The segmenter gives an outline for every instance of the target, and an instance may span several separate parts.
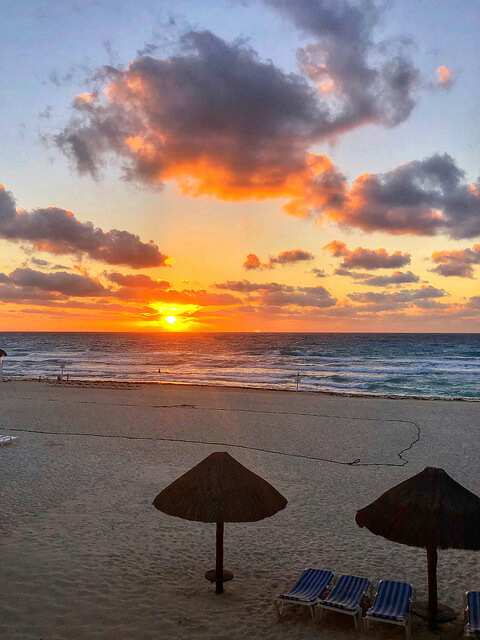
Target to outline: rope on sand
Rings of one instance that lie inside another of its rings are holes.
[[[68,432],[8,427],[2,427],[10,431],[50,435],[105,438],[144,441],[154,441],[183,443],[229,447],[282,456],[329,463],[343,466],[362,467],[376,466],[393,467],[402,467],[408,464],[409,460],[402,455],[412,449],[414,445],[418,443],[421,437],[421,429],[417,423],[410,420],[369,418],[335,415],[303,413],[247,409],[240,409],[201,407],[194,405],[180,405],[149,405],[155,408],[179,408],[208,411],[246,412],[255,413],[288,415],[306,417],[317,417],[368,421],[385,422],[396,422],[414,426],[417,432],[410,445],[398,452],[397,456],[400,461],[395,463],[377,462],[362,462],[360,458],[349,461],[344,461],[310,455],[286,452],[263,448],[226,442],[149,436],[135,436],[115,434],[103,434],[87,432]],[[128,406],[143,407],[148,405],[130,405],[122,404],[116,406]]]

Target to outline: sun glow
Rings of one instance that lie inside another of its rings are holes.
[[[168,323],[173,325],[174,324],[177,322],[177,318],[173,316],[167,316],[166,318],[165,316],[165,321]]]

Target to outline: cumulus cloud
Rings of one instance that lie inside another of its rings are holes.
[[[48,303],[51,301],[62,300],[67,300],[68,296],[63,295],[51,292],[47,292],[31,287],[19,287],[13,284],[8,283],[8,280],[3,282],[2,277],[5,277],[4,274],[0,274],[0,302],[6,303],[23,304],[34,304],[37,302],[41,304]]]
[[[112,283],[123,286],[155,290],[163,290],[171,288],[169,282],[165,280],[156,280],[145,274],[124,274],[117,272],[106,273],[104,275]]]
[[[229,306],[242,303],[242,299],[229,293],[211,293],[203,289],[198,290],[190,289],[178,290],[172,289],[167,281],[153,279],[144,274],[124,274],[113,272],[103,274],[110,283],[116,287],[106,287],[96,278],[92,278],[85,272],[78,274],[63,272],[46,273],[28,268],[18,268],[7,275],[0,272],[0,301],[24,304],[51,304],[61,301],[63,307],[90,308],[94,303],[81,303],[75,298],[101,298],[102,305],[110,305],[110,309],[123,310],[127,313],[133,313],[131,306],[119,305],[118,300],[124,303],[139,302],[150,304],[158,303],[178,305],[191,305],[201,307]],[[153,311],[149,306],[142,309]]]
[[[111,154],[121,161],[129,179],[160,185],[174,180],[184,194],[191,196],[205,195],[225,200],[285,199],[284,211],[292,216],[330,219],[344,226],[396,234],[432,235],[443,231],[456,238],[480,236],[480,206],[479,185],[467,185],[464,173],[448,155],[415,160],[383,174],[363,174],[349,187],[343,174],[325,155],[311,152],[312,146],[368,121],[393,125],[407,118],[414,104],[413,91],[418,74],[409,61],[400,40],[375,44],[374,32],[383,10],[372,0],[332,2],[328,0],[265,0],[270,6],[288,16],[306,34],[316,41],[300,50],[301,74],[286,74],[269,61],[263,61],[244,41],[226,42],[208,31],[190,31],[181,37],[175,54],[164,60],[141,54],[124,69],[106,67],[96,75],[106,83],[101,91],[77,95],[72,104],[76,114],[54,141],[74,162],[81,173],[98,174],[99,167]],[[327,96],[317,86],[327,80],[333,85]],[[442,83],[447,83],[447,73],[441,70]]]
[[[457,239],[474,237],[480,235],[480,180],[475,184],[469,184],[466,180],[465,174],[448,154],[440,155],[436,154],[422,160],[409,162],[383,174],[364,174],[353,183],[343,206],[325,212],[327,217],[346,227],[356,227],[368,232],[379,231],[396,234],[433,235],[440,232],[444,232]]]
[[[376,44],[374,32],[383,13],[384,6],[372,0],[339,0],[335,2],[328,0],[263,0],[266,4],[276,9],[291,19],[304,34],[314,38],[315,42],[300,50],[298,56],[302,71],[318,85],[320,92],[325,91],[333,93],[338,103],[337,124],[340,128],[347,129],[366,123],[383,123],[393,127],[407,118],[415,105],[414,92],[420,76],[409,58],[407,41],[396,38]]]
[[[348,294],[348,298],[355,302],[368,304],[375,303],[392,303],[396,305],[403,305],[406,303],[414,302],[418,300],[422,300],[434,298],[439,298],[447,295],[443,289],[439,289],[428,285],[418,288],[420,289],[403,290],[392,292],[367,292],[363,293],[359,292]]]
[[[438,67],[436,71],[437,75],[437,85],[444,88],[450,88],[453,83],[452,71],[443,65]]]
[[[345,243],[337,240],[334,240],[324,246],[324,249],[330,251],[334,257],[338,257],[347,255],[352,252],[350,252]]]
[[[55,138],[56,144],[73,160],[80,173],[98,175],[99,167],[113,155],[124,166],[127,178],[160,185],[173,180],[184,194],[194,197],[205,195],[225,200],[284,199],[283,211],[291,215],[337,221],[342,226],[399,234],[433,235],[442,231],[456,238],[480,236],[480,206],[479,185],[467,185],[464,174],[449,155],[414,160],[383,174],[361,175],[350,188],[343,173],[324,155],[310,151],[316,145],[364,123],[395,125],[407,118],[413,107],[418,74],[407,56],[405,39],[376,40],[376,31],[386,7],[372,0],[297,0],[263,0],[266,4],[289,18],[304,35],[314,39],[299,52],[300,74],[285,73],[270,61],[265,61],[244,41],[226,42],[209,31],[188,31],[179,40],[173,54],[163,60],[146,54],[154,49],[143,50],[126,68],[105,67],[96,73],[99,91],[80,94],[73,100],[74,117]],[[439,79],[442,87],[452,81],[448,68],[439,66]]]
[[[431,270],[443,276],[455,276],[467,278],[474,278],[474,265],[480,264],[480,243],[470,248],[460,250],[446,251],[437,251],[432,254],[432,261],[438,265]]]
[[[261,270],[267,267],[265,266],[267,265],[262,265],[262,264],[259,258],[256,254],[248,254],[246,260],[243,264],[243,267],[247,270]]]
[[[54,207],[35,209],[29,212],[22,210],[17,211],[13,195],[0,184],[0,238],[15,242],[21,241],[30,243],[35,249],[53,254],[74,254],[78,256],[85,255],[93,259],[112,265],[126,265],[136,269],[141,268],[165,266],[167,258],[153,241],[146,243],[141,241],[139,236],[123,230],[113,230],[106,232],[89,222],[80,222],[72,212]]]
[[[291,193],[300,194],[300,184],[308,183],[314,192],[329,166],[322,156],[307,159],[306,150],[311,143],[336,130],[335,118],[326,105],[319,101],[315,91],[302,77],[284,73],[270,62],[264,62],[243,42],[227,43],[208,31],[190,31],[181,38],[178,54],[166,60],[143,56],[137,58],[123,71],[111,72],[104,102],[89,102],[87,110],[83,101],[75,100],[73,106],[79,114],[57,138],[57,142],[75,161],[81,173],[95,173],[105,153],[113,152],[128,161],[128,177],[161,184],[164,180],[175,180],[183,191],[191,195],[209,194],[223,199],[262,198]]]
[[[427,310],[436,309],[451,309],[452,305],[445,303],[440,302],[434,299],[430,299],[418,299],[413,301],[413,305],[418,308]]]
[[[389,275],[367,277],[360,282],[365,285],[379,287],[390,286],[388,285],[395,284],[418,283],[420,279],[410,271],[405,272],[395,271],[393,274]]]
[[[331,252],[334,257],[342,257],[343,261],[340,268],[348,270],[352,268],[362,268],[376,270],[376,269],[397,268],[402,267],[410,263],[411,259],[410,254],[396,251],[390,255],[384,248],[373,250],[358,247],[353,250],[349,250],[344,242],[337,241],[333,241],[324,247],[324,249]]]
[[[319,278],[323,278],[326,277],[326,274],[324,270],[319,268],[313,268],[311,271],[315,276]]]
[[[273,282],[260,284],[252,283],[245,279],[240,281],[227,281],[223,283],[218,283],[213,286],[218,289],[231,291],[235,291],[241,293],[249,293],[262,291],[279,292],[292,292],[295,290],[293,286],[291,286]]]
[[[244,268],[248,270],[255,270],[272,269],[278,264],[283,265],[312,260],[314,259],[314,255],[307,251],[299,249],[287,250],[282,252],[276,256],[269,256],[268,262],[262,264],[257,254],[248,254],[246,260],[243,265]]]
[[[323,286],[308,287],[292,286],[273,282],[260,284],[252,283],[247,280],[239,281],[228,281],[224,283],[219,283],[215,285],[216,288],[248,294],[256,293],[258,295],[248,300],[254,300],[262,306],[273,307],[295,306],[324,308],[334,306],[337,301]]]
[[[335,306],[337,299],[333,297],[322,285],[315,287],[296,287],[295,292],[277,291],[263,291],[260,298],[261,305],[284,307],[285,306],[292,306],[324,308]]]
[[[384,42],[382,47],[374,46],[371,36],[379,15],[373,4],[342,2],[341,7],[324,0],[322,2],[270,3],[305,24],[312,24],[307,14],[314,11],[317,25],[323,21],[323,28],[314,31],[322,41],[301,50],[301,74],[286,74],[270,61],[264,62],[244,41],[226,42],[208,31],[190,31],[180,38],[177,53],[165,60],[140,54],[126,69],[111,69],[103,75],[108,82],[101,99],[91,100],[77,96],[72,104],[77,114],[56,138],[56,143],[75,163],[80,173],[96,175],[106,156],[113,154],[124,162],[127,178],[158,184],[173,180],[189,196],[207,195],[226,200],[285,198],[287,213],[303,217],[341,204],[345,196],[345,178],[324,155],[309,152],[313,145],[367,122],[394,125],[407,118],[414,104],[412,93],[418,74],[396,43],[394,52]],[[327,74],[333,85],[331,97],[318,92],[318,75]],[[373,53],[384,60],[375,67],[369,66],[366,59]]]
[[[28,268],[17,268],[8,275],[0,274],[0,283],[11,285],[18,288],[18,294],[30,289],[62,294],[65,296],[86,297],[95,297],[108,295],[110,293],[98,280],[85,275],[80,275],[64,272],[46,273]]]
[[[43,267],[47,267],[51,264],[48,261],[34,257],[32,257],[31,259],[30,257],[30,262],[36,266]]]
[[[348,268],[343,267],[339,267],[334,269],[334,275],[344,276],[349,277],[355,278],[359,280],[372,276],[372,274],[364,272],[354,271]]]
[[[276,256],[270,256],[269,261],[272,264],[289,264],[297,262],[305,261],[309,261],[314,259],[314,255],[307,251],[299,249],[294,250],[290,250],[284,251]]]

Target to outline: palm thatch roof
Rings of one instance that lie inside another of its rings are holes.
[[[153,502],[155,507],[167,514],[189,520],[204,522],[254,522],[271,516],[286,506],[287,500],[271,485],[262,478],[245,467],[226,452],[215,452],[180,477],[158,494]]]
[[[406,480],[387,491],[371,504],[356,513],[356,522],[361,527],[366,527],[373,533],[395,542],[417,547],[436,549],[457,549],[480,550],[480,498],[466,489],[450,477],[443,469],[427,467],[420,473]]]

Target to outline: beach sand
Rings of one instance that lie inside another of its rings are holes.
[[[289,587],[307,565],[366,576],[374,581],[386,578],[412,581],[421,600],[426,597],[426,551],[392,543],[356,527],[354,514],[388,488],[430,466],[440,466],[467,488],[480,496],[478,431],[480,411],[479,403],[340,397],[304,393],[180,386],[137,385],[124,388],[84,388],[32,382],[10,381],[0,385],[0,434],[19,436],[19,444],[0,449],[0,637],[10,640],[134,640],[199,638],[228,639],[357,638],[350,617],[330,613],[322,625],[315,625],[304,607],[287,607],[280,621],[273,609],[273,596]],[[214,451],[224,450],[274,485],[290,501],[285,510],[262,522],[225,525],[225,566],[235,573],[221,597],[204,578],[204,572],[214,566],[215,526],[172,518],[157,511],[150,503],[161,489]],[[459,611],[458,621],[440,627],[443,638],[459,638],[463,629],[462,597],[464,589],[480,588],[480,553],[461,551],[439,552],[439,598]],[[402,628],[376,624],[369,638],[404,638]],[[224,443],[214,444],[70,435],[66,432]],[[344,462],[382,463],[378,466],[346,466],[300,456],[322,457]],[[413,637],[434,638],[425,625],[414,618]],[[232,444],[294,454],[299,457],[236,447]],[[413,445],[403,456],[409,463],[399,467],[399,451]],[[60,432],[55,435],[20,430]]]

